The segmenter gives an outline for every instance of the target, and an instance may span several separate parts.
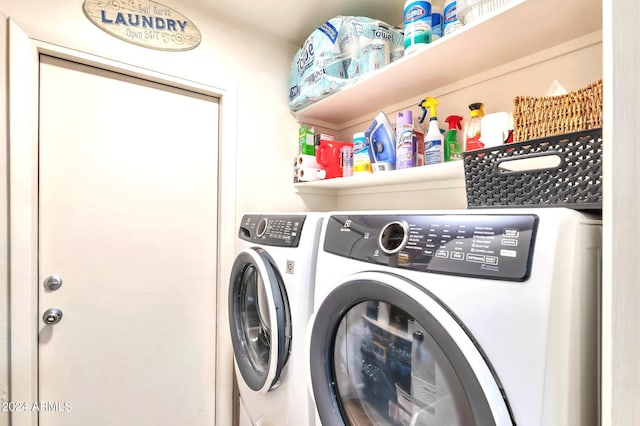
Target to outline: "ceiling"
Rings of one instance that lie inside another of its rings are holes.
[[[204,13],[216,15],[225,20],[232,20],[239,25],[245,25],[258,33],[269,33],[282,38],[297,45],[302,45],[308,36],[317,28],[327,20],[337,15],[354,16],[365,16],[382,20],[391,25],[402,25],[403,6],[404,2],[400,0],[264,0],[260,1],[240,0],[190,0],[189,5],[198,8]]]

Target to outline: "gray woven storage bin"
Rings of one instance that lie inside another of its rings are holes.
[[[602,209],[602,128],[597,128],[578,132],[509,144],[467,152],[463,154],[468,208],[501,207],[555,207],[559,206],[582,210]],[[511,166],[516,160],[537,161],[555,164],[532,169],[514,170]]]

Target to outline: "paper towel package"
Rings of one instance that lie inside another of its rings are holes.
[[[348,78],[353,79],[382,68],[392,62],[392,53],[403,45],[398,36],[398,32],[382,21],[364,17],[348,17],[343,24],[345,28],[341,42],[341,52],[344,54],[348,52],[349,56],[345,61],[345,66]]]
[[[295,55],[291,65],[289,105],[292,110],[297,111],[339,90],[367,73],[381,68],[389,64],[391,60],[399,58],[398,50],[402,48],[403,37],[399,36],[398,30],[381,21],[364,17],[338,16],[326,22],[312,33]]]

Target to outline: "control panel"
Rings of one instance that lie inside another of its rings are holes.
[[[537,216],[529,214],[519,214],[502,215],[498,214],[448,215],[332,215],[328,221],[323,250],[334,254],[375,264],[428,272],[514,281],[523,281],[529,278],[538,220]]]
[[[298,247],[301,232],[305,219],[305,215],[256,215],[248,214],[243,216],[238,237],[244,240],[264,245],[286,247]]]

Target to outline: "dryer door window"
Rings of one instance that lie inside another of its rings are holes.
[[[229,317],[235,360],[244,382],[253,390],[264,394],[276,386],[290,353],[291,333],[291,322],[289,306],[283,281],[274,262],[265,250],[257,247],[239,252],[232,268],[229,292]]]
[[[315,314],[311,338],[311,378],[318,411],[323,424],[338,425],[509,425],[513,423],[497,379],[471,337],[455,317],[432,295],[410,281],[398,276],[370,272],[355,275],[341,285],[325,299]]]

